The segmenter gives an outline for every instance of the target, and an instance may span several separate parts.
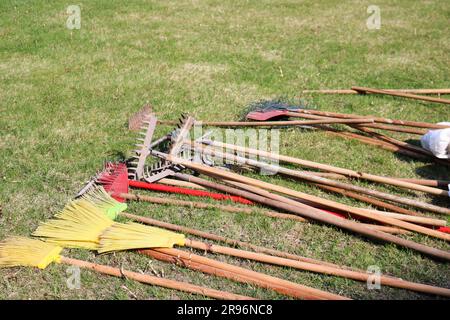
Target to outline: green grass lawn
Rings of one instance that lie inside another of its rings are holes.
[[[150,102],[161,119],[177,119],[182,111],[204,120],[237,120],[247,105],[255,101],[274,98],[299,99],[321,110],[367,114],[410,120],[436,122],[450,120],[449,106],[390,97],[346,95],[300,95],[303,89],[344,88],[357,85],[385,88],[449,88],[450,6],[449,1],[275,1],[128,1],[124,4],[103,0],[77,1],[81,8],[81,30],[66,29],[68,1],[4,1],[0,2],[0,200],[3,211],[0,217],[0,238],[10,235],[29,235],[39,223],[58,213],[105,160],[130,156],[136,134],[127,131],[127,118],[145,103]],[[404,249],[375,243],[331,227],[270,219],[257,214],[250,216],[138,203],[130,205],[129,211],[274,248],[364,269],[371,265],[379,266],[381,271],[410,280],[450,287],[449,266]],[[66,265],[53,265],[46,270],[19,268],[0,270],[0,299],[197,299],[197,296],[98,275],[88,271],[81,271],[81,290],[71,290],[66,285]],[[281,153],[387,176],[434,178],[450,178],[449,170],[433,164],[410,160],[370,146],[317,133],[289,130],[281,134]],[[269,291],[205,275],[128,253],[99,256],[80,250],[70,250],[67,255],[150,273],[163,273],[165,277],[262,298],[285,298]],[[217,256],[216,258],[356,299],[425,299],[433,297],[396,289],[367,290],[364,283]],[[364,204],[330,195],[306,184],[265,177],[269,180],[360,207]],[[367,6],[377,4],[381,10],[381,30],[367,30]],[[447,250],[450,246],[444,242],[410,234],[411,239]],[[429,203],[436,200],[418,193],[412,195]],[[384,189],[398,194],[411,195],[392,188]],[[169,128],[158,128],[157,134],[165,133]]]

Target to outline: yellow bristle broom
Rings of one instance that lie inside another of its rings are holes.
[[[154,285],[177,290],[201,295],[217,299],[240,300],[254,299],[253,298],[199,286],[187,283],[134,272],[108,266],[71,258],[60,255],[62,248],[56,245],[38,240],[22,237],[10,237],[0,242],[0,268],[5,267],[15,267],[19,266],[36,267],[44,269],[53,262],[66,264],[76,266],[103,274],[118,277],[124,277],[146,284]]]
[[[60,255],[62,248],[58,246],[38,240],[31,239],[23,237],[10,237],[0,242],[0,267],[11,267],[22,266],[37,267],[41,269],[44,269],[53,262],[60,262]]]

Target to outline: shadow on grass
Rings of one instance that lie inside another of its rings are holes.
[[[122,151],[118,150],[112,150],[107,153],[107,159],[105,159],[105,162],[126,162],[127,160],[126,154]]]

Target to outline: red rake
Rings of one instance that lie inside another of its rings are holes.
[[[177,187],[154,183],[150,183],[128,179],[128,170],[125,163],[117,162],[118,163],[108,162],[105,166],[103,171],[97,176],[97,182],[103,186],[107,192],[113,191],[113,197],[118,201],[123,202],[127,201],[123,198],[117,195],[121,193],[128,193],[128,188],[131,187],[155,191],[162,192],[189,195],[199,197],[206,197],[218,200],[230,200],[234,202],[248,205],[252,205],[253,202],[241,197],[205,191],[203,190],[196,190],[187,188]]]

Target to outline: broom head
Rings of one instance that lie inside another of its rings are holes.
[[[50,220],[41,224],[32,235],[45,239],[45,241],[57,244],[64,247],[83,248],[93,250],[98,248],[100,234],[115,222],[105,215],[104,211],[85,199],[80,199],[69,203],[62,211],[56,215],[56,219]]]
[[[30,266],[45,269],[51,262],[60,262],[60,253],[62,248],[58,246],[38,240],[22,237],[10,237],[0,242],[0,267]]]
[[[116,223],[104,231],[100,238],[100,245],[98,251],[100,253],[115,251],[134,249],[155,248],[171,248],[175,245],[183,246],[185,243],[185,235],[154,227],[146,226],[135,223],[128,223],[124,224],[120,223]]]

